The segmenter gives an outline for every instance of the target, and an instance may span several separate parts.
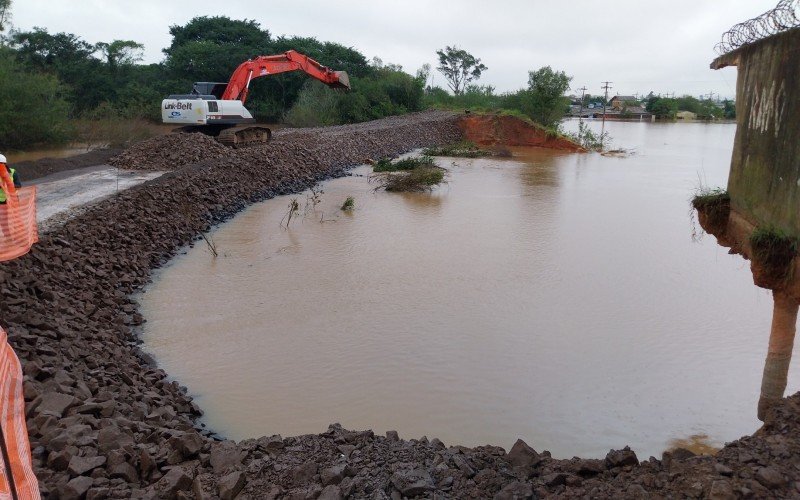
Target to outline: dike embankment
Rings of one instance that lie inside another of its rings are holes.
[[[180,384],[159,368],[139,349],[135,328],[144,321],[131,297],[149,281],[151,273],[206,231],[249,205],[276,195],[299,192],[323,179],[346,174],[346,169],[372,158],[391,156],[416,148],[448,143],[463,137],[454,113],[428,112],[355,125],[283,132],[265,147],[218,151],[201,136],[170,136],[137,145],[116,161],[139,168],[176,170],[93,205],[46,234],[28,256],[0,265],[0,319],[22,362],[25,376],[24,393],[35,469],[45,498],[240,498],[496,498],[507,499],[551,496],[624,498],[669,497],[791,497],[800,495],[795,481],[800,463],[800,396],[794,396],[773,407],[762,431],[728,445],[714,457],[694,457],[686,451],[641,462],[631,450],[611,451],[605,459],[556,460],[520,441],[509,451],[491,445],[476,448],[450,447],[436,439],[402,439],[393,431],[378,437],[371,431],[350,431],[333,424],[322,434],[283,438],[276,435],[237,442],[216,440],[198,421],[201,411]],[[206,159],[185,161],[194,152]],[[201,154],[208,148],[218,153]]]

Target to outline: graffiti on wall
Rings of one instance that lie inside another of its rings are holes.
[[[781,125],[783,121],[787,103],[785,84],[783,80],[779,83],[774,80],[766,84],[757,82],[754,82],[754,90],[751,95],[753,96],[750,108],[749,117],[747,125],[749,129],[765,134],[771,130],[776,138],[778,138]]]

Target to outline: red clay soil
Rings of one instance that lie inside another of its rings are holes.
[[[583,147],[564,137],[552,137],[548,135],[545,129],[541,127],[512,116],[493,114],[465,114],[457,121],[465,139],[483,146],[501,145],[512,146],[532,146],[576,152],[585,152]]]

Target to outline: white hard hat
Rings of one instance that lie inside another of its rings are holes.
[[[2,154],[0,154],[0,163],[6,163],[6,157]]]

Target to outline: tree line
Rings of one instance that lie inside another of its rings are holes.
[[[221,17],[198,17],[181,26],[170,26],[171,44],[163,50],[165,60],[156,64],[141,64],[143,46],[134,40],[115,40],[92,44],[71,33],[50,33],[42,27],[26,31],[12,30],[3,36],[0,46],[0,94],[7,106],[0,108],[0,145],[5,148],[24,148],[35,144],[54,143],[71,139],[75,131],[69,128],[74,121],[115,118],[119,120],[160,120],[160,101],[169,94],[188,93],[195,81],[227,81],[234,69],[242,62],[254,56],[276,54],[292,49],[307,55],[334,69],[348,71],[354,91],[338,98],[332,121],[336,123],[360,121],[422,109],[424,82],[392,65],[375,64],[358,51],[334,42],[325,42],[309,37],[287,36],[275,37],[253,20],[237,20]],[[287,73],[253,81],[247,105],[259,121],[274,122],[283,119],[299,99],[302,91],[311,89],[306,75]]]
[[[169,94],[189,93],[194,81],[226,82],[237,65],[253,56],[276,54],[292,49],[309,56],[333,69],[348,71],[353,91],[336,92],[298,72],[276,75],[252,82],[247,106],[260,122],[285,122],[299,127],[359,122],[429,108],[505,110],[525,116],[546,126],[556,126],[568,104],[564,95],[571,77],[547,67],[530,72],[528,87],[517,92],[496,95],[492,87],[473,84],[487,68],[476,57],[454,46],[437,51],[439,62],[437,68],[445,77],[452,92],[428,84],[432,67],[426,64],[412,75],[400,66],[367,57],[356,49],[311,37],[275,36],[254,20],[235,20],[224,16],[196,17],[184,25],[170,26],[171,44],[163,49],[164,59],[160,63],[142,64],[144,45],[134,40],[112,40],[91,43],[72,33],[52,33],[39,26],[29,30],[7,29],[11,0],[0,0],[0,97],[6,105],[0,107],[0,148],[23,149],[38,145],[82,140],[96,132],[103,133],[125,123],[124,139],[129,139],[133,125],[160,122],[160,101]]]
[[[715,102],[709,99],[698,99],[692,96],[686,95],[679,97],[666,97],[656,96],[651,92],[644,98],[644,104],[647,111],[662,119],[675,119],[679,111],[688,111],[694,113],[698,119],[704,120],[725,119],[736,119],[736,112],[734,102],[729,99],[723,100],[719,105]]]

